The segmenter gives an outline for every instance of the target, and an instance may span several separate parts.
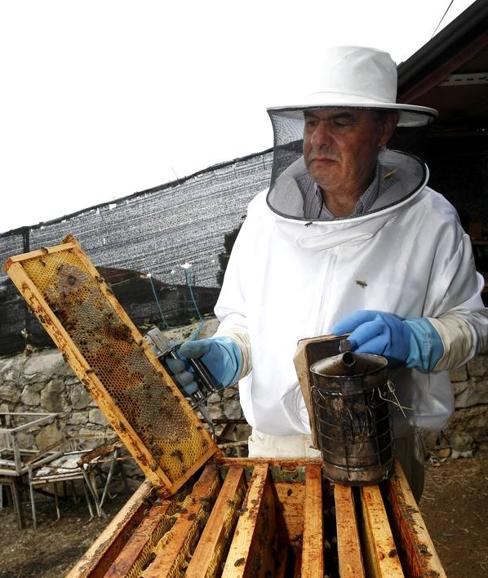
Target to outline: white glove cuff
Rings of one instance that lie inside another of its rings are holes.
[[[240,350],[242,359],[242,367],[239,379],[241,379],[248,375],[251,371],[252,367],[250,338],[248,332],[243,328],[235,326],[228,326],[221,324],[217,330],[213,337],[228,337],[234,340],[237,344]]]
[[[427,318],[439,335],[442,341],[444,348],[444,354],[440,359],[432,371],[450,370],[467,362],[475,354],[475,337],[469,323],[461,316],[452,312],[444,315],[438,318]]]

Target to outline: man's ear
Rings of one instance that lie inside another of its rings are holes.
[[[380,141],[380,147],[386,146],[393,134],[398,123],[399,116],[397,112],[389,112],[385,114],[383,120],[382,135]]]

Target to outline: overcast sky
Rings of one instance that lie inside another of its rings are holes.
[[[389,51],[398,64],[406,59],[429,40],[451,0],[294,0],[187,1],[114,0],[3,0],[0,4],[0,189],[1,195],[0,232],[44,221],[96,204],[180,178],[211,165],[272,147],[272,134],[265,107],[289,102],[289,96],[313,74],[325,45],[354,44],[374,46]],[[442,28],[473,2],[468,0],[454,0]]]

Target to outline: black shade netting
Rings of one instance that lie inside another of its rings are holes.
[[[176,325],[196,318],[195,301],[201,313],[211,312],[218,296],[226,260],[223,256],[230,250],[226,241],[241,225],[251,199],[269,184],[273,151],[267,151],[207,169],[185,179],[81,211],[46,223],[0,234],[0,355],[21,350],[27,341],[35,345],[51,343],[44,331],[24,306],[24,301],[3,270],[3,264],[11,256],[59,244],[68,233],[73,234],[96,267],[111,285],[115,294],[136,324]]]

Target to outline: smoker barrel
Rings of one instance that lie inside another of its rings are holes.
[[[393,466],[392,437],[389,411],[387,367],[387,361],[384,357],[368,354],[356,354],[349,351],[339,355],[320,360],[312,365],[310,369],[313,381],[312,396],[318,439],[324,462],[325,475],[332,481],[350,485],[376,484],[390,476]]]

